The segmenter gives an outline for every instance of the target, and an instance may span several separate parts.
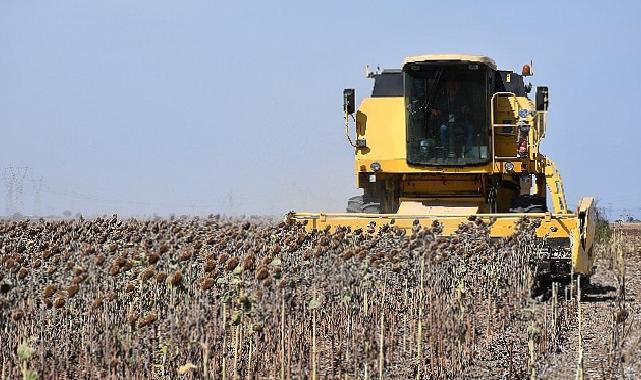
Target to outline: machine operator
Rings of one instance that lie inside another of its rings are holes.
[[[437,96],[436,103],[431,110],[430,118],[436,121],[439,126],[439,140],[440,146],[447,149],[448,157],[454,157],[456,151],[454,134],[457,127],[462,127],[465,135],[465,145],[461,152],[467,156],[472,146],[474,130],[473,126],[469,121],[469,112],[470,108],[466,103],[462,92],[460,91],[461,83],[455,80],[447,81],[442,91]]]

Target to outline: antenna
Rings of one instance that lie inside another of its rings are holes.
[[[369,65],[365,65],[365,77],[367,78],[371,78],[372,73],[369,67]]]
[[[365,74],[366,78],[371,79],[377,77],[375,76],[379,74],[378,70],[380,70],[377,67],[377,72],[372,72],[370,69],[369,65],[366,65],[365,68]]]

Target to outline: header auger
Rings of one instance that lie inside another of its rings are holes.
[[[355,150],[355,173],[357,186],[363,189],[363,195],[350,198],[347,205],[347,213],[290,213],[286,218],[305,222],[308,229],[345,227],[366,229],[387,224],[410,230],[416,220],[423,226],[430,226],[434,220],[443,224],[443,235],[448,236],[472,216],[492,223],[490,237],[505,237],[514,233],[518,220],[524,217],[540,219],[540,226],[535,230],[544,248],[543,269],[555,276],[572,273],[591,275],[594,261],[593,246],[596,213],[593,198],[581,198],[575,213],[569,212],[560,173],[553,161],[540,151],[540,143],[546,132],[548,105],[548,87],[537,86],[534,102],[528,96],[533,87],[524,83],[524,77],[531,75],[531,66],[525,65],[521,74],[498,69],[491,58],[475,55],[435,54],[407,57],[400,70],[386,70],[369,76],[375,79],[373,92],[356,110],[354,91],[348,88],[344,92],[345,126],[348,131],[350,118],[355,120],[356,134],[348,139]]]

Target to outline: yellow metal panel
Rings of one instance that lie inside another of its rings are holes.
[[[478,174],[460,174],[456,176],[452,176],[440,175],[438,173],[428,176],[422,176],[410,179],[404,176],[401,183],[401,192],[407,194],[424,194],[429,195],[442,194],[462,195],[477,194],[481,194],[484,190],[481,178]]]
[[[356,151],[356,158],[372,158],[373,161],[396,159],[404,161],[406,156],[406,136],[404,102],[404,98],[400,97],[389,97],[387,98],[368,98],[363,101],[356,116],[357,130],[357,138],[366,140],[367,147]]]
[[[457,229],[460,224],[468,222],[469,214],[453,215],[424,215],[374,214],[341,213],[294,213],[287,216],[291,219],[306,222],[306,229],[311,230],[315,229],[319,230],[329,226],[333,230],[338,227],[363,228],[368,228],[372,222],[378,227],[388,224],[410,231],[414,222],[417,219],[422,226],[430,226],[433,220],[443,224],[443,230],[442,235],[447,236],[452,235]],[[509,214],[476,214],[475,216],[489,223],[491,220],[495,220],[491,228],[490,237],[507,237],[514,233],[518,220],[524,217],[535,218],[540,218],[541,225],[536,230],[537,236],[553,238],[558,237],[570,237],[570,231],[575,230],[577,226],[576,214],[553,215],[544,213],[538,214],[534,213],[528,214],[511,213]]]
[[[561,177],[560,172],[555,164],[551,159],[546,157],[545,172],[546,178],[546,182],[550,191],[554,210],[555,213],[568,213],[564,189]]]
[[[572,237],[572,260],[576,271],[580,273],[591,274],[595,259],[595,255],[593,249],[594,238],[596,226],[596,212],[594,199],[590,197],[586,197],[581,199],[577,208],[578,226]]]
[[[448,200],[432,199],[428,200],[420,199],[409,199],[401,198],[399,208],[397,212],[398,215],[415,215],[419,214],[436,215],[457,215],[466,214],[471,215],[479,213],[479,203],[483,202],[483,199],[475,201],[474,200],[468,201],[459,199],[455,200]]]

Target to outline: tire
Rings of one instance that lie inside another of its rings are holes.
[[[349,213],[360,213],[362,212],[363,202],[363,196],[356,196],[348,199],[348,201],[346,211]]]
[[[545,198],[537,195],[527,195],[525,196],[520,196],[514,199],[511,205],[510,212],[515,213],[543,213],[547,212],[547,206]]]
[[[365,203],[362,196],[356,196],[348,199],[348,202],[346,210],[349,213],[364,213],[381,214],[381,207],[380,203],[376,202],[369,202]]]
[[[374,202],[370,202],[363,205],[362,210],[363,213],[378,214],[382,213],[381,212],[381,207],[380,203]]]

